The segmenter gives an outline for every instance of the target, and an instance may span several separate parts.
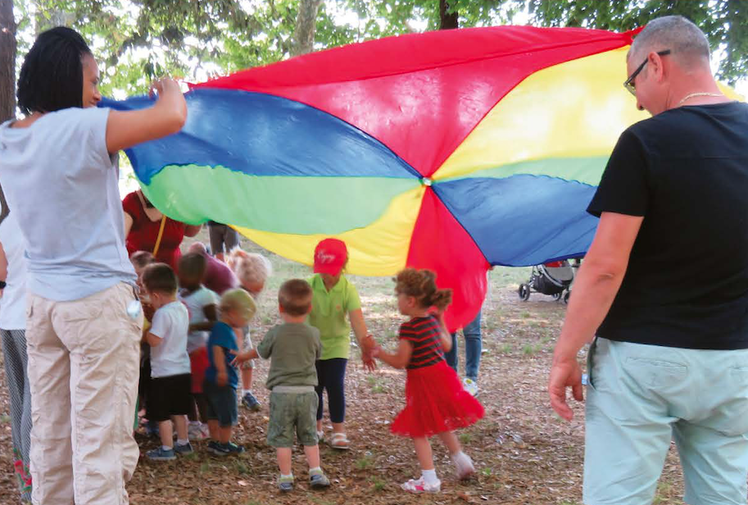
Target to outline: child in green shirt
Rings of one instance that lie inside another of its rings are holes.
[[[307,282],[297,279],[284,282],[279,291],[279,310],[284,323],[270,329],[257,348],[238,354],[233,362],[240,363],[259,357],[271,360],[266,386],[270,389],[270,421],[267,438],[268,444],[276,447],[278,464],[281,473],[278,484],[281,491],[293,490],[292,453],[295,432],[303,446],[310,469],[310,487],[323,488],[331,484],[320,468],[320,459],[315,421],[318,399],[315,389],[317,378],[315,362],[322,352],[319,331],[305,323],[306,316],[312,310],[312,290]]]
[[[334,429],[330,444],[335,449],[348,450],[350,445],[344,429],[345,410],[345,395],[344,384],[346,367],[350,353],[350,339],[351,325],[362,352],[362,361],[368,369],[373,370],[375,365],[366,342],[367,330],[361,308],[361,303],[355,286],[341,274],[348,260],[348,255],[345,243],[337,239],[329,238],[322,241],[316,246],[314,260],[314,275],[309,281],[313,292],[312,309],[308,319],[308,323],[319,330],[323,349],[321,357],[316,362],[318,385],[316,389],[319,400],[317,412],[317,435],[322,438],[323,391],[327,390],[330,418]]]

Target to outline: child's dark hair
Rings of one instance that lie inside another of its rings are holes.
[[[432,271],[424,269],[419,270],[412,268],[406,268],[398,273],[396,278],[392,279],[396,282],[396,292],[415,297],[419,304],[423,307],[428,308],[433,306],[440,310],[442,310],[450,304],[452,299],[452,289],[438,289],[435,282],[436,274]]]
[[[93,54],[83,38],[75,31],[66,27],[55,27],[40,34],[27,54],[21,68],[17,89],[18,106],[24,114],[28,115],[34,112],[52,112],[72,107],[82,107],[83,74],[82,57]]]
[[[154,263],[147,266],[143,273],[142,282],[146,290],[150,292],[156,292],[170,294],[175,293],[177,289],[177,278],[172,268],[168,265],[164,263]]]
[[[197,278],[201,280],[204,276],[207,264],[207,260],[202,254],[196,253],[189,253],[182,256],[181,257],[178,263],[178,270],[181,275],[191,278]]]
[[[280,288],[278,296],[279,303],[284,312],[291,316],[300,316],[306,314],[311,306],[313,293],[310,285],[305,280],[297,279],[291,279],[283,283]]]
[[[137,268],[144,268],[155,261],[155,259],[151,253],[147,251],[135,251],[130,257],[131,263]]]

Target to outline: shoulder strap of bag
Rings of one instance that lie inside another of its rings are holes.
[[[154,248],[153,253],[152,253],[154,257],[157,255],[161,242],[165,226],[166,220],[166,215],[162,215],[160,226],[156,242]]]

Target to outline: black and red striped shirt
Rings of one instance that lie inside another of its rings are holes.
[[[436,317],[430,315],[425,317],[416,317],[405,323],[400,326],[399,334],[399,338],[408,341],[412,344],[413,348],[410,360],[406,368],[409,369],[417,369],[433,365],[445,359],[441,341],[441,325]]]

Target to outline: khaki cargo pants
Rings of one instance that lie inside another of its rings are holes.
[[[33,484],[32,500],[35,505],[122,505],[129,503],[124,486],[134,472],[140,453],[133,437],[132,426],[139,375],[139,345],[143,323],[142,314],[133,319],[127,313],[127,305],[136,298],[133,286],[122,283],[118,284],[84,299],[67,302],[57,302],[30,294],[27,303],[27,319],[28,373],[32,398],[31,469]]]

